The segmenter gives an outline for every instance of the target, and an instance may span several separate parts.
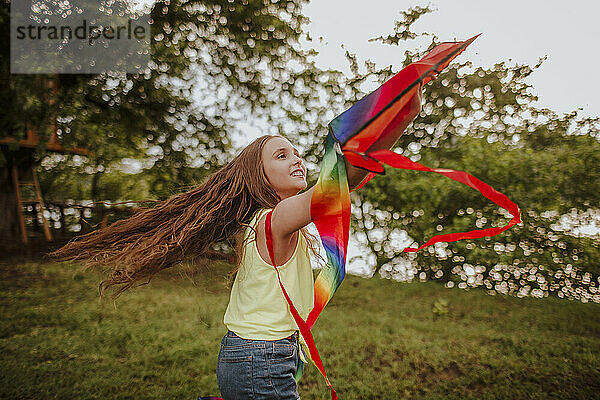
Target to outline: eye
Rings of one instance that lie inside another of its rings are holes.
[[[284,156],[285,158],[285,154],[284,153],[280,153],[277,158],[281,157],[279,156]]]

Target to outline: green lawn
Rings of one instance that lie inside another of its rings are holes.
[[[491,296],[477,290],[447,289],[435,282],[405,284],[376,278],[368,279],[348,276],[314,328],[313,333],[331,381],[342,399],[600,399],[600,304],[587,304],[554,298],[538,299]],[[115,302],[97,299],[98,275],[81,272],[73,265],[47,264],[0,265],[0,300],[1,308],[0,347],[2,354],[0,373],[0,399],[195,399],[200,395],[218,395],[215,370],[220,340],[225,331],[222,321],[228,298],[224,265],[218,265],[210,272],[195,276],[195,282],[182,278],[174,271],[160,276],[150,284],[123,295]],[[306,368],[298,390],[303,399],[328,399],[328,389],[313,365]],[[447,314],[433,312],[437,298],[447,301]]]

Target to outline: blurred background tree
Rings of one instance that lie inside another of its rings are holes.
[[[259,120],[267,129],[264,133],[282,133],[301,148],[310,172],[309,186],[316,181],[329,121],[440,41],[435,34],[412,32],[412,24],[433,10],[420,6],[402,12],[391,34],[372,39],[405,56],[402,64],[382,68],[346,52],[352,75],[317,68],[313,61],[314,51],[301,48],[300,39],[313,40],[304,30],[303,1],[158,1],[151,6],[152,32],[152,62],[141,74],[60,75],[58,101],[49,106],[32,83],[35,76],[10,75],[9,56],[1,57],[1,101],[6,112],[0,118],[5,135],[20,137],[27,122],[42,126],[48,115],[55,115],[63,144],[83,144],[92,152],[87,156],[49,155],[39,149],[41,190],[50,199],[135,200],[150,197],[161,199],[197,183],[231,159],[235,150],[231,139]],[[352,195],[354,216],[351,227],[354,235],[369,249],[360,261],[373,266],[371,272],[398,279],[438,279],[448,286],[484,287],[493,292],[542,297],[550,294],[600,302],[598,287],[600,253],[598,236],[575,235],[573,230],[564,230],[560,222],[568,213],[581,223],[599,213],[600,158],[598,119],[577,119],[577,111],[563,115],[532,106],[535,98],[524,81],[542,62],[535,66],[498,64],[488,69],[466,63],[453,65],[425,88],[423,111],[400,139],[394,150],[426,165],[467,171],[512,198],[523,210],[523,223],[494,238],[440,244],[410,255],[401,252],[408,242],[420,243],[436,234],[502,225],[510,218],[473,190],[438,175],[391,169]],[[0,24],[5,34],[0,46],[4,56],[9,53],[9,2],[1,0]],[[429,48],[407,49],[418,36],[431,37]]]
[[[151,7],[152,61],[146,70],[139,74],[60,75],[58,97],[54,107],[42,100],[44,95],[32,82],[44,76],[11,75],[9,60],[9,1],[2,0],[1,21],[6,36],[2,43],[2,96],[3,106],[12,112],[1,114],[0,123],[6,136],[20,138],[28,121],[36,127],[42,139],[48,139],[50,133],[43,129],[48,115],[56,114],[61,142],[65,145],[82,144],[91,151],[87,157],[54,156],[43,161],[42,190],[51,198],[65,198],[82,195],[93,200],[112,198],[103,192],[102,179],[108,174],[123,168],[123,160],[135,160],[144,167],[143,177],[149,184],[149,194],[163,198],[184,186],[193,184],[226,162],[230,156],[231,138],[237,122],[264,116],[274,120],[270,108],[281,99],[281,92],[290,92],[288,66],[293,63],[303,64],[307,55],[296,44],[305,18],[300,14],[302,1],[257,2],[201,1],[157,1]],[[74,193],[69,193],[60,183],[73,178],[61,179],[61,175],[74,173],[87,184]],[[118,198],[137,198],[147,193],[122,192]],[[110,5],[113,10],[127,6],[122,0]]]
[[[535,66],[498,64],[488,69],[473,66],[468,62],[451,66],[434,81],[425,87],[423,111],[396,144],[395,151],[433,168],[441,167],[467,171],[510,197],[522,208],[524,222],[493,238],[436,244],[417,253],[400,253],[407,243],[422,243],[432,235],[505,225],[511,217],[473,190],[441,176],[413,171],[387,169],[385,177],[372,179],[363,189],[352,194],[356,218],[352,220],[352,228],[370,251],[363,259],[374,256],[374,273],[399,279],[441,279],[449,287],[456,285],[462,288],[482,286],[494,292],[541,297],[551,294],[600,301],[598,286],[600,254],[598,233],[587,236],[574,235],[573,227],[566,227],[560,222],[566,213],[573,213],[578,225],[599,218],[600,192],[600,151],[598,119],[577,119],[577,111],[561,116],[547,109],[536,109],[531,103],[537,99],[523,80],[542,64],[543,59]],[[403,40],[416,37],[408,29],[413,22],[430,11],[424,7],[405,12],[393,35],[373,39],[396,46]],[[366,72],[361,74],[354,68],[357,81],[377,76],[381,82],[397,71],[388,68],[374,71],[370,62],[365,61]],[[405,65],[425,53],[406,51]],[[430,47],[438,42],[434,35]]]

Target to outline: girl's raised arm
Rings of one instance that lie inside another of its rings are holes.
[[[283,239],[289,242],[291,237],[296,231],[312,222],[310,213],[311,201],[315,186],[312,186],[309,190],[294,196],[289,197],[279,202],[273,211],[272,218],[272,232],[275,240],[279,239]],[[422,94],[422,85],[418,89],[408,105],[402,112],[408,114],[402,125],[392,133],[377,140],[367,151],[372,151],[384,149],[391,149],[401,135],[410,123],[421,112]],[[351,190],[358,186],[369,173],[363,169],[352,166],[347,160],[345,162],[349,186]]]
[[[311,201],[315,186],[300,194],[286,198],[279,202],[273,210],[271,218],[271,228],[275,261],[279,265],[284,264],[291,256],[299,238],[298,230],[312,222],[310,211]],[[265,227],[266,215],[263,215],[258,223],[256,238],[258,245],[259,252],[264,259],[270,261],[270,257],[266,248]]]
[[[310,212],[312,196],[315,188],[314,184],[311,188],[297,195],[286,198],[279,202],[274,209],[271,219],[272,221],[272,233],[275,240],[280,239],[289,240],[294,233],[303,227],[311,223],[312,220]]]
[[[285,198],[276,205],[272,213],[271,220],[272,232],[275,249],[276,248],[289,250],[295,240],[297,231],[312,222],[311,209],[312,196],[315,188],[315,185],[305,192]],[[366,152],[384,149],[391,149],[397,140],[411,122],[421,112],[422,94],[422,86],[420,85],[405,108],[401,112],[406,116],[402,120],[402,125],[378,139]],[[367,174],[365,170],[353,166],[346,160],[345,165],[350,189],[353,189],[361,183]],[[264,217],[260,222],[261,231],[264,229]],[[262,236],[264,233],[260,231],[259,236]]]

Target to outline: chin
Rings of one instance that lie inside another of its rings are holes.
[[[305,182],[304,184],[295,186],[296,195],[297,194],[298,194],[302,191],[307,188],[307,184]]]
[[[306,180],[301,181],[297,179],[290,181],[289,182],[290,187],[294,188],[295,189],[302,190],[306,188],[307,187],[307,183]]]

